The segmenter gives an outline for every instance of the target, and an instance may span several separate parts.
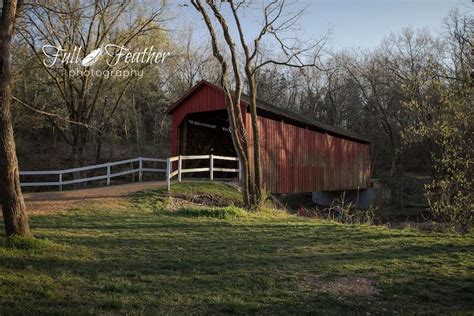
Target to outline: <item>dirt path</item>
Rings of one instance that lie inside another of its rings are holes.
[[[136,192],[149,189],[154,189],[165,186],[167,182],[161,181],[154,182],[144,182],[111,186],[105,187],[84,189],[78,190],[31,193],[25,193],[24,198],[27,206],[28,212],[36,214],[41,213],[46,213],[67,210],[78,206],[81,202],[91,200],[104,199],[113,200],[127,195]]]
[[[75,200],[92,199],[96,198],[119,197],[143,190],[154,189],[167,185],[164,181],[157,181],[155,182],[142,182],[129,184],[117,185],[95,188],[66,191],[43,192],[37,193],[25,193],[24,198],[26,202],[39,201]]]

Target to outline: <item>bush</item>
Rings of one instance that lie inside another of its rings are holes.
[[[474,116],[471,87],[469,81],[448,85],[439,80],[433,82],[432,90],[433,95],[437,95],[436,101],[421,101],[415,98],[405,105],[418,120],[418,124],[404,131],[403,136],[405,144],[410,145],[426,142],[430,143],[432,147],[431,156],[433,167],[433,182],[425,186],[425,193],[433,219],[449,225],[460,232],[467,232],[473,224],[473,211],[474,199],[472,194],[474,186],[473,180],[474,152],[473,142],[474,138],[474,130],[473,126]]]
[[[430,213],[433,217],[433,219],[439,222],[447,223],[460,233],[465,233],[469,231],[473,224],[474,218],[474,212],[472,208],[473,203],[472,193],[467,193],[458,189],[459,183],[457,182],[443,179],[432,181],[434,182],[426,186],[426,193],[425,195],[428,201],[430,209]]]
[[[309,210],[303,207],[298,210],[297,215],[300,216],[316,217],[317,218],[335,221],[342,223],[349,224],[373,224],[375,215],[374,213],[374,209],[363,210],[355,208],[355,206],[351,204],[342,205],[335,204],[330,207],[322,209],[313,209]]]
[[[186,207],[177,210],[171,213],[176,216],[193,217],[203,217],[224,219],[229,218],[247,217],[247,212],[240,208],[233,206],[229,207],[217,207],[213,208],[195,207]]]

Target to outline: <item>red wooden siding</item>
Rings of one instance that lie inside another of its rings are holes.
[[[277,120],[259,116],[258,121],[260,136],[263,178],[266,190],[275,193],[286,193],[342,190],[368,187],[370,177],[370,143],[353,141],[346,138],[335,136],[290,124],[282,120]],[[178,154],[179,126],[188,113],[204,112],[225,109],[225,100],[223,92],[219,88],[207,83],[201,83],[174,106],[169,112],[172,116],[172,131],[171,154],[174,155]],[[244,111],[250,146],[253,142],[249,114]],[[247,111],[244,103],[243,110]]]
[[[370,178],[370,144],[361,143],[299,127],[279,121],[259,116],[258,120],[263,177],[266,190],[275,193],[287,193],[344,190],[368,187]],[[251,126],[248,126],[250,139],[250,143],[253,144]],[[251,122],[248,117],[247,122]]]
[[[225,109],[225,99],[223,94],[221,91],[204,86],[204,87],[193,91],[188,97],[183,100],[180,105],[173,110],[172,117],[172,128],[171,155],[177,155],[178,153],[179,127],[185,116],[189,113],[203,112],[217,110]]]
[[[173,156],[178,154],[179,130],[180,125],[187,114],[192,113],[212,111],[226,109],[225,97],[223,92],[208,85],[204,85],[194,90],[185,99],[180,101],[178,106],[172,110],[172,124],[171,147],[171,155]],[[242,110],[243,112],[246,108],[242,102]]]

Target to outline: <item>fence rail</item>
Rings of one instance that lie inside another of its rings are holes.
[[[171,181],[173,177],[178,176],[178,182],[182,182],[182,173],[209,172],[209,177],[211,181],[214,180],[214,172],[222,172],[237,173],[240,181],[241,177],[241,165],[239,159],[236,157],[220,156],[210,154],[212,155],[175,156],[167,159],[167,187],[169,191],[171,186]],[[209,160],[209,167],[190,168],[188,169],[183,168],[183,160]],[[238,161],[238,168],[217,168],[213,165],[215,160]],[[173,162],[177,162],[177,169],[174,171]]]
[[[112,178],[138,173],[140,182],[142,180],[144,172],[161,173],[166,173],[167,188],[170,189],[172,177],[178,176],[178,182],[182,182],[182,173],[205,172],[209,172],[210,179],[214,180],[214,172],[223,172],[238,173],[239,180],[241,174],[240,169],[240,163],[237,157],[233,157],[210,155],[196,155],[192,156],[176,156],[163,159],[140,157],[131,159],[88,166],[61,170],[37,171],[21,171],[19,176],[34,176],[57,175],[57,181],[27,182],[21,182],[21,187],[58,186],[61,191],[65,185],[94,181],[105,180],[109,186]],[[102,175],[92,176],[69,180],[64,180],[64,175],[86,171],[95,170],[97,169],[105,169],[106,173]],[[204,160],[209,159],[209,167],[184,169],[182,164],[183,160]],[[238,161],[239,165],[239,169],[231,168],[218,168],[214,167],[214,160]],[[166,163],[166,169],[154,168],[145,168],[143,165],[144,162]],[[116,172],[112,173],[112,167],[117,166],[131,164],[133,169]],[[177,169],[173,171],[173,162],[177,162]],[[138,168],[134,168],[132,164],[138,161]]]

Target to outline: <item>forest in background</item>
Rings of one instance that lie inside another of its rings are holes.
[[[201,79],[219,83],[220,69],[213,57],[208,42],[200,40],[192,25],[176,28],[177,17],[176,8],[154,4],[149,11],[129,0],[102,8],[84,7],[80,1],[51,1],[51,7],[40,6],[27,9],[20,19],[14,43],[14,97],[13,116],[18,158],[21,170],[44,170],[68,168],[140,156],[166,157],[169,150],[169,120],[165,112],[170,105]],[[473,30],[473,19],[459,11],[453,11],[442,23],[444,31],[440,34],[408,28],[387,36],[376,49],[334,51],[327,44],[321,47],[320,66],[302,69],[284,68],[270,64],[258,71],[258,97],[277,106],[300,113],[319,121],[352,130],[372,141],[373,177],[383,179],[392,189],[393,202],[403,206],[407,198],[420,195],[414,188],[413,182],[429,183],[432,179],[449,177],[458,184],[449,190],[462,190],[469,193],[472,189],[472,90],[470,74],[472,67],[470,38]],[[129,78],[69,77],[69,69],[61,64],[51,69],[44,68],[42,45],[59,43],[86,47],[106,43],[124,44],[131,49],[152,46],[172,53],[163,64],[147,65],[141,78]],[[63,11],[78,13],[66,19]],[[453,179],[460,174],[462,179]]]

